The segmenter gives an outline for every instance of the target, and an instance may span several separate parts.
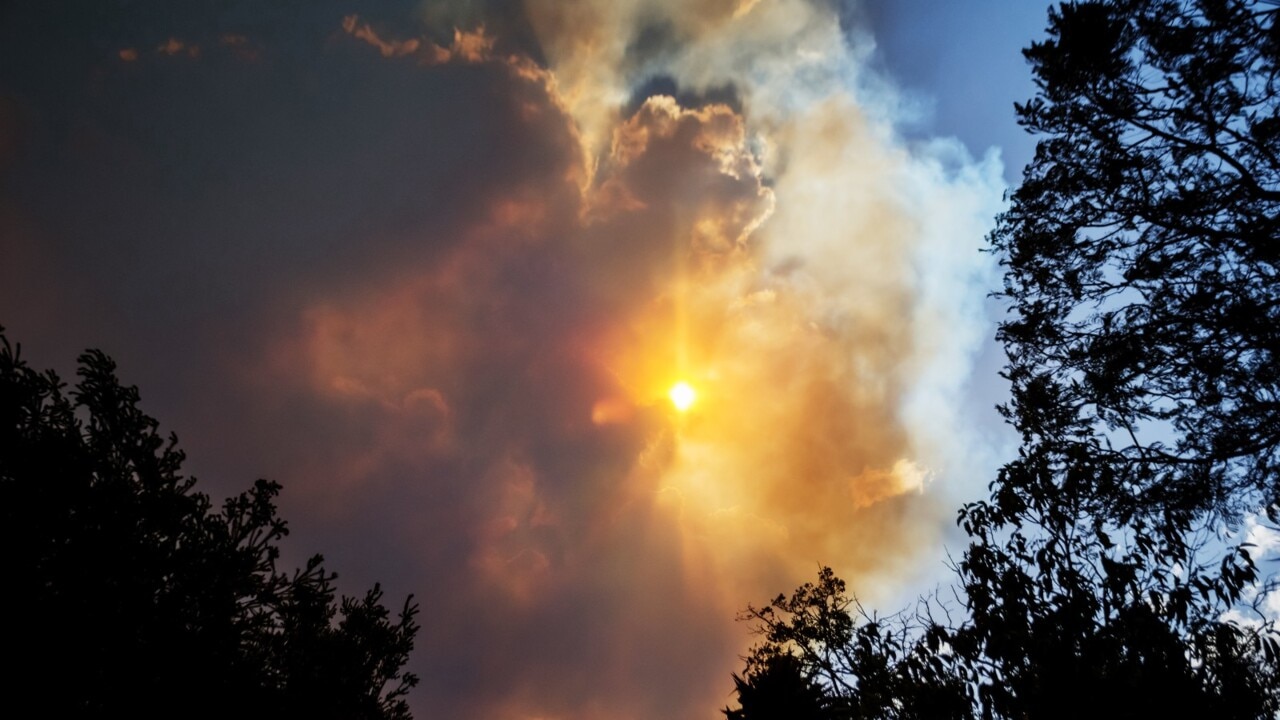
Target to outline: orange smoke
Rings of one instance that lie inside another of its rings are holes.
[[[474,615],[466,629],[499,644],[475,649],[471,664],[505,680],[469,711],[476,716],[593,718],[704,717],[724,703],[728,677],[748,639],[732,621],[737,609],[806,581],[820,562],[832,565],[864,594],[888,593],[939,538],[948,506],[931,489],[941,476],[968,468],[944,435],[965,436],[938,407],[964,383],[981,301],[963,297],[985,266],[951,248],[956,233],[975,247],[1001,188],[990,167],[953,172],[909,154],[841,88],[762,114],[766,122],[752,126],[752,97],[783,97],[778,86],[750,89],[745,110],[713,103],[687,108],[667,95],[647,98],[626,118],[621,113],[628,24],[641,15],[670,19],[687,48],[671,68],[705,55],[727,74],[736,66],[722,55],[729,40],[775,42],[781,7],[810,54],[848,64],[847,48],[831,44],[831,19],[799,2],[530,2],[528,8],[552,62],[547,70],[522,57],[496,57],[484,31],[458,32],[449,49],[414,39],[389,41],[352,15],[342,29],[390,58],[420,57],[424,72],[452,72],[463,63],[500,68],[505,90],[525,98],[507,108],[506,132],[531,134],[548,122],[576,147],[547,143],[547,176],[486,197],[488,212],[453,233],[443,251],[352,287],[320,291],[274,356],[281,375],[302,370],[300,395],[362,421],[361,448],[316,462],[343,475],[343,484],[325,489],[335,507],[396,471],[456,505],[428,510],[458,525],[451,543],[464,558],[456,601]],[[500,637],[556,648],[534,668],[503,654]],[[697,388],[697,403],[677,414],[667,394],[677,380]],[[405,541],[427,546],[440,540],[415,527]],[[440,628],[437,643],[467,642]],[[930,412],[947,425],[927,429]],[[760,77],[786,76],[770,65]],[[935,282],[952,294],[930,296]]]

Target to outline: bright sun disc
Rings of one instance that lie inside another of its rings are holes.
[[[696,399],[696,391],[687,383],[682,381],[675,384],[669,391],[669,397],[676,409],[681,412],[687,411],[692,405]]]

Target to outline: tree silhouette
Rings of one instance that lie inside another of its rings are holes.
[[[362,597],[335,601],[334,574],[325,571],[318,555],[290,574],[277,570],[278,542],[288,532],[273,503],[280,486],[263,480],[217,509],[179,469],[184,458],[173,437],[161,438],[156,421],[139,410],[137,389],[119,384],[112,361],[96,350],[80,356],[79,383],[70,394],[55,373],[31,370],[0,330],[0,561],[6,580],[0,599],[5,692],[40,716],[223,717],[408,718],[405,696],[417,678],[401,670],[412,648],[417,607],[407,600],[395,619],[384,605],[378,585]]]
[[[1276,582],[1260,578],[1249,546],[1231,538],[1243,518],[1280,522],[1280,365],[1280,285],[1277,281],[1280,163],[1277,7],[1244,0],[1118,0],[1064,3],[1049,12],[1048,39],[1025,50],[1040,92],[1016,110],[1024,127],[1043,137],[1007,212],[1000,216],[990,240],[1004,267],[1010,318],[999,327],[1013,397],[1001,411],[1023,438],[1018,457],[1001,468],[987,500],[967,505],[958,517],[971,542],[958,564],[955,602],[931,600],[888,624],[851,609],[833,575],[745,614],[765,639],[748,656],[748,669],[783,656],[797,658],[800,678],[818,683],[838,717],[1177,717],[1272,718],[1280,709],[1280,640],[1274,619],[1256,610]]]
[[[967,688],[950,655],[939,652],[944,634],[940,625],[921,633],[914,619],[901,614],[886,618],[873,617],[847,596],[845,583],[828,568],[821,568],[817,583],[806,583],[789,596],[779,595],[765,608],[749,607],[740,619],[751,622],[762,639],[746,658],[746,674],[734,677],[740,709],[723,711],[730,720],[766,720],[770,718],[809,717],[840,719],[898,718],[916,720],[943,720],[969,717],[970,705]]]
[[[1000,217],[991,241],[1006,268],[1004,294],[1014,313],[999,329],[1007,351],[1014,401],[1009,421],[1048,459],[1092,463],[1090,511],[1123,520],[1136,513],[1212,511],[1230,517],[1280,500],[1275,468],[1280,441],[1280,284],[1276,269],[1280,256],[1280,86],[1276,85],[1280,48],[1275,6],[1237,0],[1120,0],[1066,4],[1050,13],[1049,39],[1026,49],[1040,92],[1017,110],[1021,125],[1043,138],[1007,213]]]
[[[827,707],[829,703],[820,685],[805,675],[802,663],[792,655],[776,654],[763,659],[759,666],[751,669],[745,677],[734,675],[735,688],[741,708],[735,710],[725,709],[725,713],[729,720],[822,720],[830,716]]]

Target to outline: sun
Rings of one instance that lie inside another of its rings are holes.
[[[676,410],[680,412],[686,412],[694,403],[697,397],[696,390],[685,381],[681,381],[673,385],[669,391],[668,395]]]

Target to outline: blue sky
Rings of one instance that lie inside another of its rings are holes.
[[[972,152],[980,153],[989,147],[1002,148],[1008,181],[1015,182],[1034,151],[1034,141],[1016,125],[1012,105],[1030,98],[1035,90],[1020,48],[1043,36],[1049,3],[988,0],[960,3],[908,0],[901,2],[870,2],[865,9],[885,71],[908,92],[918,92],[932,108],[932,117],[919,132],[954,136],[962,139]]]

